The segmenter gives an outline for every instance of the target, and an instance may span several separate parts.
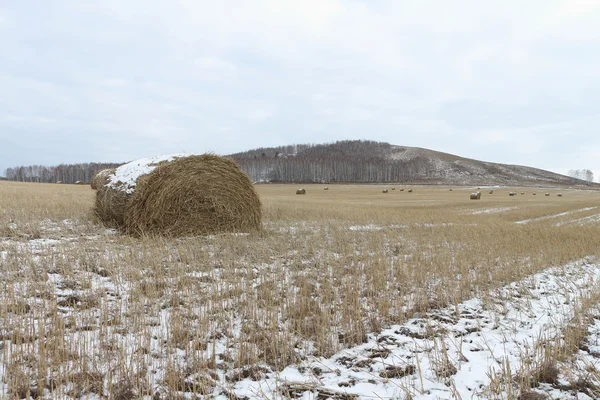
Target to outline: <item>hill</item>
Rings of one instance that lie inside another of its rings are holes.
[[[331,183],[387,183],[398,182],[426,184],[464,185],[543,186],[579,186],[600,187],[600,185],[532,167],[486,162],[421,148],[392,145],[387,142],[361,141],[340,141],[335,143],[315,145],[308,144],[256,149],[245,152],[230,155],[251,178],[255,182]]]

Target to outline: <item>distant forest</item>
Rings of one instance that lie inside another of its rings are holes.
[[[551,183],[589,185],[594,175],[588,170],[570,170],[571,178],[534,168],[490,163],[462,158],[454,155],[419,149],[410,153],[405,157],[403,152],[413,148],[405,148],[381,142],[360,140],[354,140],[325,144],[306,144],[257,149],[229,155],[251,179],[255,183],[267,182],[310,183],[391,183],[395,182],[418,183],[483,184]],[[110,163],[83,163],[79,164],[63,164],[52,167],[38,165],[10,168],[6,170],[6,179],[25,182],[55,182],[74,183],[78,181],[88,183],[97,171],[108,168],[115,168],[122,164]]]
[[[272,148],[260,148],[227,156],[236,161],[244,172],[248,174],[253,182],[295,182],[299,183],[320,182],[385,182],[404,181],[408,182],[430,177],[441,172],[432,170],[427,159],[417,157],[408,161],[388,159],[384,156],[390,152],[391,144],[372,141],[342,141],[326,145],[307,144],[290,145]],[[51,183],[59,181],[66,183],[74,183],[78,181],[88,183],[97,171],[108,168],[115,168],[122,164],[110,163],[81,163],[79,164],[63,164],[51,167],[39,165],[13,167],[6,170],[6,178],[13,181]]]
[[[96,172],[109,168],[115,168],[122,164],[114,163],[80,163],[78,164],[63,164],[51,167],[38,165],[26,166],[22,166],[6,169],[5,176],[7,180],[26,182],[52,183],[61,182],[68,184],[72,184],[78,181],[89,183]]]
[[[393,149],[391,144],[372,141],[341,141],[333,144],[319,145],[297,145],[258,149],[247,152],[230,155],[249,176],[253,182],[285,182],[308,183],[312,182],[323,183],[344,182],[353,183],[408,182],[427,179],[440,176],[443,172],[432,169],[431,163],[425,157],[418,157],[408,160],[394,160],[384,157]]]

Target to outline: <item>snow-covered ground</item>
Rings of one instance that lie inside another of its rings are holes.
[[[282,392],[293,393],[297,398],[318,399],[336,395],[341,398],[374,399],[449,399],[453,398],[472,399],[489,399],[503,394],[489,384],[492,378],[507,375],[509,387],[511,378],[521,370],[524,357],[541,340],[552,340],[558,335],[577,310],[578,298],[599,290],[600,266],[583,261],[560,268],[553,268],[522,281],[513,283],[493,293],[487,299],[472,299],[454,306],[431,312],[400,325],[393,326],[376,335],[369,335],[367,343],[343,351],[329,358],[311,358],[297,366],[289,367],[280,373],[258,380],[245,379],[235,384],[236,395],[254,398],[283,398]],[[530,362],[536,361],[525,357]]]
[[[471,212],[472,215],[489,214],[495,213],[499,213],[513,210],[519,208],[518,206],[513,206],[509,207],[497,207],[481,209],[478,209]]]
[[[589,207],[560,213],[548,215],[536,218],[528,219],[517,221],[514,223],[519,224],[527,224],[532,222],[536,222],[545,220],[559,218],[565,216],[571,215],[577,213],[584,212],[596,209],[600,207],[596,206],[594,207]]]
[[[297,346],[300,361],[278,372],[265,365],[257,365],[255,369],[240,368],[233,370],[217,369],[201,379],[210,383],[210,393],[203,398],[230,399],[277,399],[281,398],[322,399],[507,399],[509,393],[519,393],[514,378],[540,361],[539,344],[556,340],[579,310],[581,299],[597,295],[600,290],[600,263],[589,259],[549,269],[476,298],[418,315],[402,324],[391,326],[376,334],[369,333],[364,344],[344,349],[330,357],[318,357],[309,351],[310,342]],[[118,344],[133,360],[136,349],[148,346],[146,379],[159,390],[165,375],[164,344],[169,337],[174,313],[173,308],[165,308],[149,319],[148,331],[149,342],[129,331],[119,334]],[[586,371],[597,370],[600,353],[600,323],[595,319],[590,322],[585,346],[575,356],[576,369],[565,363],[561,377],[562,387],[543,385],[535,390],[558,398],[594,399],[584,390],[573,395],[571,370],[577,379],[594,379],[581,374]],[[107,230],[100,236],[74,234],[60,237],[5,239],[0,241],[0,261],[5,260],[16,252],[26,252],[32,255],[32,263],[76,248],[78,240],[101,241],[114,236],[114,231]],[[107,293],[103,301],[112,304],[116,313],[130,314],[127,304],[134,283],[125,280],[114,282],[99,269],[80,271],[83,281],[89,282],[88,291]],[[75,313],[69,302],[86,300],[86,290],[70,287],[69,279],[58,270],[48,272],[46,283],[53,291],[62,314]],[[235,338],[222,335],[205,354],[217,360],[225,360]],[[70,346],[77,351],[88,345],[100,342],[102,333],[98,330],[77,332]],[[3,382],[12,343],[4,342],[0,348],[0,399],[8,396],[8,389]],[[66,220],[58,222],[46,221],[43,231],[50,235],[78,228],[75,221]],[[366,224],[349,226],[348,230],[361,234],[388,229],[407,228],[402,225],[387,225]],[[273,232],[299,235],[307,231],[315,231],[316,227],[308,222],[285,228],[269,226]],[[223,271],[218,269],[209,273],[189,273],[187,277],[200,280],[219,280]],[[268,273],[274,266],[268,263],[253,267],[251,272],[257,276]],[[238,318],[232,321],[231,332],[239,333],[244,322]],[[173,362],[185,363],[184,353],[177,350]],[[44,392],[40,398],[57,398],[55,394]],[[588,207],[570,213],[588,211],[598,207]],[[38,329],[51,329],[47,326],[33,324]],[[218,237],[209,237],[205,242],[212,243]],[[100,396],[87,395],[88,399],[101,399]],[[15,286],[26,291],[24,282]],[[447,225],[421,224],[430,227]],[[193,398],[187,393],[180,398]]]

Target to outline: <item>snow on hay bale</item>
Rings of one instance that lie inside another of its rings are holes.
[[[182,236],[228,232],[244,232],[261,229],[261,202],[250,180],[232,160],[211,154],[198,155],[180,154],[176,155],[141,159],[121,166],[108,176],[109,182],[97,190],[94,212],[104,224],[134,235],[160,235],[178,237]]]
[[[481,198],[481,192],[473,192],[475,193],[471,193],[470,198],[472,200],[480,200]]]
[[[115,169],[105,169],[98,172],[92,177],[91,182],[91,187],[93,190],[97,190],[101,187],[109,183],[111,181],[110,180],[109,176],[115,173]]]
[[[297,189],[296,191],[296,195],[304,195],[306,194],[306,190],[304,189]]]

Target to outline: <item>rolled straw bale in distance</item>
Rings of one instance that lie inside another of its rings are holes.
[[[325,192],[326,191],[330,189],[327,187],[324,188]]]
[[[382,193],[383,192],[384,193],[388,193],[388,189],[383,189]]]
[[[413,192],[413,189],[409,189],[408,192],[411,193]]]
[[[545,193],[545,196],[550,196],[550,193]]]
[[[302,188],[303,189],[297,189],[296,191],[296,195],[304,195],[306,194],[306,190]]]
[[[400,191],[404,191],[404,188],[400,188]]]
[[[559,194],[556,196],[561,197],[563,196],[562,193],[557,193]]]
[[[481,198],[481,192],[473,192],[475,193],[471,193],[470,198],[472,200],[480,200]]]
[[[92,177],[91,182],[91,187],[93,190],[97,190],[102,186],[107,185],[110,181],[110,175],[114,175],[115,171],[115,169],[105,169],[99,171]]]
[[[509,192],[509,196],[516,196],[516,192]]]
[[[135,235],[161,235],[174,237],[227,232],[246,232],[260,229],[262,213],[260,200],[250,180],[232,160],[214,155],[178,155],[139,160],[122,166],[109,176],[110,182],[98,190],[95,211],[102,221]]]

